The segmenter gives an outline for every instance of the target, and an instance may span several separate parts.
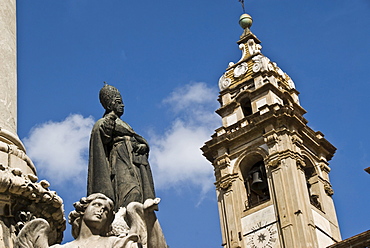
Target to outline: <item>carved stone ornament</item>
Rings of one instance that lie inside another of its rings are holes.
[[[234,77],[237,78],[238,78],[243,75],[246,74],[246,73],[248,69],[248,64],[245,62],[243,62],[243,63],[237,66],[234,70]]]
[[[334,191],[329,183],[325,183],[324,188],[325,191],[328,196],[332,196],[334,193]]]
[[[298,169],[303,170],[303,169],[306,165],[304,161],[302,160],[297,160],[296,164]]]
[[[220,77],[219,82],[219,87],[221,91],[226,89],[230,86],[231,82],[231,79],[227,78],[225,74],[224,74]]]
[[[266,144],[270,147],[271,147],[279,141],[278,135],[275,133],[272,134],[267,136],[266,136],[264,140],[265,140]]]
[[[283,72],[285,71],[281,71],[283,70],[279,67],[278,66],[276,62],[273,62],[273,67],[274,65],[275,69],[280,76],[284,79],[286,79],[286,73]]]
[[[21,169],[5,166],[0,164],[0,194],[9,196],[10,204],[9,211],[4,212],[5,217],[15,216],[15,231],[18,232],[27,222],[35,217],[46,219],[53,230],[49,233],[50,241],[54,243],[62,241],[62,237],[65,226],[65,222],[63,206],[63,201],[56,193],[48,188],[51,185],[45,179],[37,183],[38,177],[32,174],[24,174]]]
[[[239,48],[242,52],[242,55],[239,61],[237,62],[239,62],[246,58],[247,54],[246,48],[245,44],[241,44],[240,43]]]
[[[280,161],[276,159],[277,160],[273,160],[268,163],[267,166],[273,168],[278,168],[276,167],[280,166],[281,162]]]
[[[226,190],[231,186],[232,182],[232,180],[230,179],[226,179],[228,180],[225,180],[221,182],[220,183],[220,188],[224,190]]]
[[[148,199],[143,204],[138,202],[132,202],[126,207],[119,209],[118,213],[114,215],[114,204],[112,200],[100,193],[95,193],[83,198],[74,204],[75,209],[69,215],[69,222],[72,226],[72,236],[76,239],[68,243],[61,245],[57,244],[50,247],[55,248],[68,248],[72,247],[87,248],[93,247],[108,248],[146,248],[150,247],[163,248],[168,247],[165,241],[154,213],[158,206],[160,198]],[[49,248],[49,234],[53,227],[45,219],[37,218],[28,222],[24,226],[15,239],[14,248]]]
[[[292,79],[290,79],[286,82],[288,82],[288,84],[291,89],[295,89],[295,85]]]
[[[223,158],[216,161],[218,162],[216,162],[218,166],[224,165],[228,166],[230,163],[230,159],[229,157],[225,157]]]
[[[15,217],[16,221],[15,230],[16,228],[16,234],[19,234],[20,231],[25,225],[26,224],[36,218],[31,212],[27,211],[19,211],[16,215]]]
[[[272,62],[273,66],[277,72],[283,79],[287,80],[287,82],[290,90],[291,89],[295,89],[295,85],[292,79],[278,66],[276,62]]]
[[[258,53],[260,53],[260,51],[262,48],[263,47],[259,44],[256,44],[254,40],[255,39],[249,39],[247,42],[248,50],[250,55],[252,56]]]
[[[258,55],[252,58],[252,59],[254,62],[254,64],[252,68],[253,72],[257,72],[261,71],[262,72],[267,71],[271,71],[273,70],[273,66],[270,62],[270,59],[266,57],[261,55]]]

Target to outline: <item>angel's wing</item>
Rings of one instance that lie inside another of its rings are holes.
[[[50,227],[49,223],[45,220],[40,218],[37,218],[27,223],[22,229],[18,235],[16,239],[14,244],[14,248],[47,248],[49,247],[48,242],[48,235],[50,231]]]

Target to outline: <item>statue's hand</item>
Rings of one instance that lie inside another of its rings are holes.
[[[105,114],[105,118],[107,118],[114,121],[118,118],[119,118],[117,114],[113,111],[109,112],[106,116]]]
[[[111,112],[104,116],[104,126],[108,131],[112,131],[114,129],[115,125],[115,121],[118,117],[112,110]]]

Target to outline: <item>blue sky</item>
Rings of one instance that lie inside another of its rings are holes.
[[[151,160],[158,196],[162,198],[158,215],[169,245],[173,248],[198,247],[220,247],[221,241],[217,203],[214,190],[212,166],[202,157],[199,149],[220,124],[220,118],[213,112],[217,109],[218,81],[230,61],[237,62],[242,55],[236,43],[243,30],[237,24],[243,9],[237,0],[170,1],[74,0],[17,0],[18,67],[18,134],[25,144],[38,170],[39,178],[50,180],[52,188],[64,199],[66,214],[72,209],[72,203],[86,194],[87,148],[91,125],[104,114],[97,97],[104,80],[121,90],[126,108],[123,118],[140,134],[148,139],[151,145]],[[370,52],[370,0],[346,1],[342,0],[312,1],[274,0],[258,1],[246,1],[246,11],[255,19],[251,30],[262,42],[262,52],[287,73],[293,80],[300,95],[301,104],[308,112],[305,116],[310,127],[325,134],[326,138],[339,149],[330,163],[332,170],[330,176],[334,191],[334,199],[343,239],[369,229],[370,177],[363,169],[370,166],[369,99],[370,81],[368,76]],[[65,241],[71,240],[70,229],[65,232]]]

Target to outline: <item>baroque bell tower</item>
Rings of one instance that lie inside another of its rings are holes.
[[[244,31],[238,42],[243,57],[236,63],[231,62],[219,81],[220,93],[219,97],[220,107],[216,112],[222,117],[222,127],[218,128],[202,148],[204,155],[213,165],[216,179],[216,187],[222,234],[222,248],[247,248],[278,247],[291,248],[304,247],[317,248],[326,247],[341,240],[336,214],[332,197],[333,192],[329,179],[330,170],[328,163],[337,149],[326,140],[321,132],[313,130],[307,125],[308,121],[302,116],[307,112],[300,105],[297,91],[291,78],[273,62],[261,53],[261,42],[250,30],[252,19],[248,14],[242,14],[239,22]]]

